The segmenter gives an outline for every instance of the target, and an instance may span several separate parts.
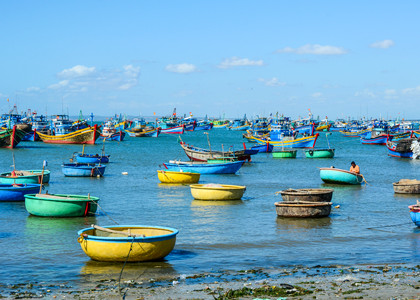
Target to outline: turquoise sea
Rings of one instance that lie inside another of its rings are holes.
[[[61,164],[69,160],[73,153],[82,150],[82,145],[50,145],[39,142],[22,142],[15,150],[1,149],[0,167],[3,172],[11,170],[13,152],[17,169],[41,169],[43,160],[48,160],[48,168],[51,172],[51,180],[46,189],[50,193],[90,194],[101,198],[97,217],[60,219],[29,216],[23,203],[0,203],[0,282],[2,286],[19,283],[49,283],[54,285],[67,284],[78,286],[105,278],[118,278],[122,265],[118,263],[104,263],[92,261],[84,254],[77,241],[77,231],[92,224],[107,225],[122,224],[164,226],[176,228],[179,232],[174,251],[161,262],[136,263],[128,264],[124,272],[124,279],[137,278],[145,280],[159,276],[175,276],[223,270],[242,270],[259,267],[272,268],[300,265],[309,266],[339,264],[343,265],[395,263],[417,264],[420,259],[420,231],[410,220],[408,205],[416,203],[417,196],[398,196],[394,194],[392,184],[402,178],[420,179],[420,161],[407,160],[388,157],[386,146],[361,145],[358,139],[342,137],[338,132],[329,137],[332,147],[336,148],[336,157],[332,159],[306,159],[301,149],[296,159],[273,159],[270,154],[255,154],[252,163],[244,165],[236,175],[202,175],[200,183],[244,184],[247,188],[243,200],[219,203],[193,200],[188,185],[163,185],[159,183],[156,170],[161,169],[163,163],[173,159],[188,159],[177,142],[177,136],[162,135],[157,138],[127,138],[122,142],[106,142],[104,151],[111,156],[103,178],[66,178],[61,171]],[[322,187],[335,188],[332,201],[335,207],[329,218],[315,219],[277,219],[274,202],[282,200],[275,192],[289,188],[317,188]],[[358,164],[368,183],[364,186],[340,186],[324,185],[320,179],[318,167],[330,167],[349,169],[352,159]],[[209,132],[212,149],[243,148],[242,132],[214,129]],[[183,142],[208,148],[206,135],[199,131],[183,134]],[[85,153],[100,153],[103,145],[99,140],[97,145],[86,146]],[[321,133],[316,147],[326,147],[325,133]]]

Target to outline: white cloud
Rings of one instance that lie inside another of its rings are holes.
[[[118,89],[123,90],[127,90],[137,85],[138,83],[138,78],[140,74],[140,67],[135,66],[131,65],[125,65],[124,67],[123,65],[124,73],[124,80],[125,82],[118,87]]]
[[[323,94],[319,92],[316,92],[311,95],[313,98],[319,98],[323,96]]]
[[[30,87],[25,90],[28,92],[36,92],[42,90],[38,87]]]
[[[390,40],[385,40],[381,41],[375,42],[369,45],[371,46],[369,47],[373,48],[377,48],[386,49],[391,47],[394,46],[394,41]]]
[[[71,79],[72,78],[82,77],[90,75],[95,72],[95,67],[88,67],[81,65],[77,65],[69,69],[65,69],[57,74],[58,77],[61,78]]]
[[[397,91],[394,89],[386,89],[384,92],[386,100],[387,99],[393,99],[397,98]]]
[[[298,48],[296,48],[286,47],[282,49],[277,50],[276,52],[279,53],[288,53],[303,54],[324,55],[340,55],[345,54],[348,52],[346,50],[340,47],[326,45],[324,46],[317,44],[307,44],[303,46]]]
[[[243,58],[234,57],[226,59],[217,67],[225,69],[227,68],[241,66],[262,66],[263,64],[263,60],[260,60],[254,61],[247,58]]]
[[[355,97],[368,98],[375,98],[377,97],[376,94],[369,90],[365,89],[366,90],[356,92],[355,95]]]
[[[47,87],[50,89],[58,89],[68,86],[68,85],[70,81],[68,80],[63,80],[55,84],[53,84]]]
[[[402,93],[406,95],[420,95],[420,86],[416,86],[418,87],[411,88],[407,88],[402,90]]]
[[[171,64],[167,65],[165,69],[169,72],[186,74],[187,73],[191,73],[196,71],[197,69],[195,65],[186,63],[181,63],[183,64]]]
[[[267,86],[286,86],[286,83],[284,82],[279,81],[278,78],[274,77],[270,79],[264,79],[262,78],[258,79],[258,81],[263,82]]]

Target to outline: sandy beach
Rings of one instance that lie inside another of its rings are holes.
[[[234,271],[228,271],[190,275],[181,275],[177,277],[141,278],[126,280],[123,273],[119,287],[118,277],[89,282],[77,287],[65,282],[53,284],[24,284],[1,286],[1,297],[20,299],[42,298],[51,299],[198,299],[330,299],[334,298],[345,299],[420,299],[420,266],[410,266],[402,264],[389,265],[329,266],[282,268],[257,269]]]

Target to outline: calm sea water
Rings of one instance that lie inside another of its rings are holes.
[[[127,264],[123,278],[150,278],[165,275],[190,274],[210,271],[303,265],[398,263],[418,263],[420,256],[420,232],[411,222],[407,206],[416,203],[416,196],[405,197],[394,195],[392,183],[402,178],[419,178],[420,161],[402,160],[388,157],[385,146],[362,146],[358,139],[344,138],[338,132],[329,137],[332,147],[336,147],[336,157],[332,159],[306,159],[300,150],[297,159],[273,159],[270,154],[258,154],[235,175],[202,175],[200,182],[246,185],[247,189],[243,200],[219,203],[193,200],[188,186],[171,186],[159,184],[156,172],[162,163],[172,159],[187,159],[177,141],[177,136],[162,135],[158,138],[128,138],[122,143],[106,142],[105,152],[111,155],[111,163],[107,166],[104,178],[65,178],[61,172],[61,163],[67,161],[75,151],[81,151],[81,145],[71,146],[24,142],[15,150],[1,149],[0,167],[3,172],[10,171],[14,152],[17,169],[41,169],[43,159],[48,161],[52,179],[46,189],[51,193],[89,194],[100,197],[100,205],[106,213],[100,211],[97,217],[60,219],[35,217],[28,214],[23,203],[0,203],[0,283],[48,282],[52,284],[69,281],[75,284],[118,276],[122,264],[93,262],[83,253],[77,241],[77,231],[94,223],[100,225],[126,224],[165,226],[177,228],[179,233],[174,251],[161,262]],[[332,211],[330,217],[321,219],[281,219],[276,216],[274,202],[282,200],[274,192],[289,188],[314,188],[334,187],[333,204],[341,207]],[[328,167],[333,165],[338,168],[348,169],[352,160],[356,161],[368,182],[368,186],[327,186],[322,183],[317,167]],[[221,129],[209,131],[213,149],[224,147],[242,148],[242,133]],[[207,147],[206,137],[201,131],[183,134],[182,139],[189,144]],[[85,147],[85,153],[100,153],[102,147],[101,143]],[[316,147],[326,146],[325,134],[321,133]]]

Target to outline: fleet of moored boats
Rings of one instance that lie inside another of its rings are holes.
[[[179,134],[201,130],[226,130],[243,131],[243,137],[256,146],[239,150],[231,149],[213,150],[207,134],[209,149],[191,146],[180,139],[180,144],[190,161],[170,161],[163,164],[164,169],[158,171],[158,179],[165,184],[191,184],[191,192],[194,199],[219,201],[241,199],[247,187],[221,184],[198,184],[201,174],[234,174],[257,153],[272,153],[272,158],[296,158],[297,148],[304,148],[306,158],[333,158],[335,151],[328,142],[328,136],[332,131],[347,137],[359,138],[361,143],[367,145],[386,145],[389,156],[414,159],[420,156],[419,122],[372,120],[359,121],[329,120],[316,120],[310,115],[305,119],[294,120],[278,115],[250,120],[246,118],[231,120],[223,119],[197,119],[192,116],[177,117],[175,109],[171,116],[159,118],[154,122],[147,122],[142,117],[131,120],[116,116],[101,124],[93,124],[93,114],[89,120],[71,121],[68,115],[55,115],[49,118],[35,114],[18,114],[15,108],[1,117],[0,147],[15,148],[22,141],[36,141],[55,144],[94,144],[99,139],[122,142],[126,135],[130,137],[157,137],[162,134]],[[148,226],[110,226],[102,227],[94,225],[79,232],[79,242],[84,252],[95,261],[143,261],[160,259],[169,254],[174,247],[178,230],[172,228]],[[42,185],[49,182],[50,174],[44,162],[42,170],[15,170],[0,174],[0,201],[25,201],[26,210],[33,215],[43,217],[80,217],[96,213],[99,199],[90,195],[42,194]],[[292,190],[280,191],[283,201],[274,203],[278,217],[324,217],[330,214],[333,189],[312,189]],[[62,165],[63,176],[102,177],[110,157],[104,153],[104,147],[101,155],[86,154],[83,147],[82,153],[75,153],[70,162]],[[320,177],[325,183],[358,185],[367,183],[363,175],[336,168],[320,168]],[[409,193],[420,194],[420,181],[403,179],[393,185],[395,193]],[[420,227],[420,203],[410,206],[410,213],[414,223]],[[328,148],[315,148],[320,132],[326,132]]]

